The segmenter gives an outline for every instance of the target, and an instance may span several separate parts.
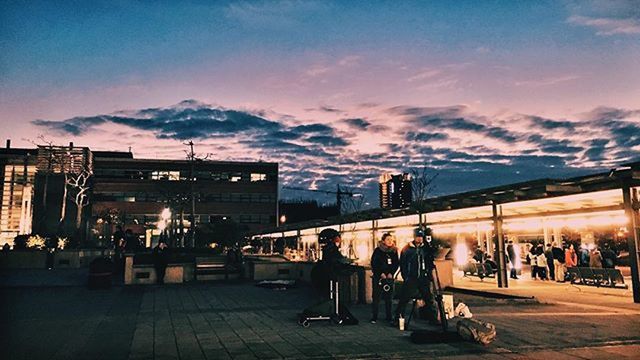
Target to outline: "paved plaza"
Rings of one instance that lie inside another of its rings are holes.
[[[356,326],[339,326],[316,322],[307,329],[296,324],[296,313],[313,301],[308,286],[285,290],[273,290],[256,287],[251,283],[196,283],[191,284],[137,287],[116,286],[107,290],[89,290],[82,286],[20,287],[2,287],[2,335],[0,346],[3,359],[273,359],[281,358],[298,359],[353,358],[373,359],[404,358],[477,358],[500,359],[538,358],[557,359],[585,359],[640,358],[640,308],[571,304],[571,297],[563,305],[486,299],[464,295],[455,296],[468,304],[476,317],[497,324],[498,340],[487,347],[465,342],[430,345],[415,345],[408,340],[409,332],[402,332],[383,323],[373,324],[368,323],[370,309],[368,305],[353,305],[352,310],[362,323]],[[418,321],[415,326],[427,326]]]

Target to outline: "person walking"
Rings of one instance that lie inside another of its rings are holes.
[[[555,281],[555,272],[554,261],[553,257],[552,246],[551,244],[546,244],[546,249],[544,253],[547,261],[548,275],[549,279]]]
[[[531,270],[531,278],[534,280],[538,279],[536,277],[538,273],[537,258],[536,251],[536,247],[532,246],[529,251],[529,252],[527,256],[528,257]]]
[[[387,321],[392,321],[392,317],[391,310],[394,279],[394,275],[399,266],[399,262],[398,251],[393,236],[389,233],[384,233],[377,247],[373,252],[371,259],[371,266],[373,275],[372,282],[373,287],[372,302],[372,314],[371,323],[376,323],[378,316],[380,299],[383,298],[385,303],[385,312]]]
[[[558,244],[557,242],[553,242],[552,247],[552,252],[554,261],[555,279],[556,282],[565,282],[565,254],[562,248]]]
[[[510,278],[513,279],[518,279],[517,275],[516,262],[516,255],[517,257],[515,246],[512,240],[509,240],[508,243],[507,248],[507,252],[509,260],[511,266],[510,273]]]
[[[168,247],[164,241],[160,241],[153,251],[153,256],[154,266],[156,273],[156,282],[159,284],[163,284],[167,266],[168,266]]]
[[[432,247],[424,244],[425,232],[420,228],[414,229],[414,240],[410,242],[402,249],[400,257],[400,269],[403,280],[404,280],[399,293],[399,301],[396,310],[396,321],[404,316],[406,306],[411,298],[418,292],[421,298],[426,303],[428,316],[431,323],[437,323],[436,311],[434,304],[433,295],[430,289],[431,283],[431,272],[435,266]]]

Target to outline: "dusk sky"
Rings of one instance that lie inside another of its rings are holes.
[[[132,150],[138,158],[184,158],[183,142],[193,140],[199,153],[210,153],[213,160],[260,160],[280,163],[282,184],[333,190],[337,183],[361,190],[372,205],[377,205],[376,184],[380,172],[400,172],[424,165],[439,173],[435,194],[445,194],[546,177],[566,177],[605,169],[640,158],[640,0],[583,1],[343,1],[73,1],[8,1],[0,2],[0,126],[3,138],[11,138],[14,147],[27,147],[41,135],[59,144],[70,142],[96,150]],[[284,192],[285,197],[309,197],[304,193]]]

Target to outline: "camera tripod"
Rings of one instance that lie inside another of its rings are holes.
[[[433,297],[437,304],[438,312],[440,316],[440,321],[443,332],[446,332],[448,329],[448,321],[447,316],[444,305],[443,298],[443,293],[439,278],[438,269],[434,262],[432,271],[430,271],[431,281],[433,285],[434,292]]]

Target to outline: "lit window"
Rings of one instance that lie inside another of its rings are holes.
[[[178,171],[153,171],[151,175],[151,179],[154,180],[165,180],[176,181],[180,180],[180,172]]]
[[[255,182],[266,181],[267,175],[262,173],[251,173],[251,182]]]

